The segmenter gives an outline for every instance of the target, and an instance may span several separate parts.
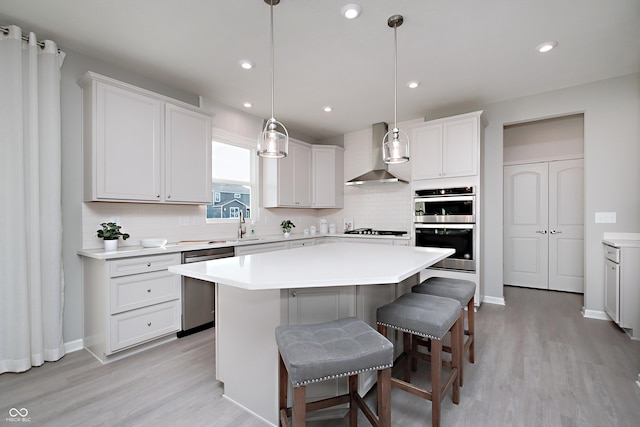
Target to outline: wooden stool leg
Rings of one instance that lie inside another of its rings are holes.
[[[349,393],[350,397],[349,408],[349,423],[350,427],[357,427],[358,411],[358,407],[355,396],[358,392],[358,375],[352,375],[348,377]]]
[[[377,402],[379,425],[378,427],[391,427],[391,374],[392,368],[388,368],[383,370],[379,370],[377,374]]]
[[[439,427],[441,395],[441,388],[442,352],[442,344],[440,340],[431,340],[431,378],[432,422],[432,427]]]
[[[292,423],[293,427],[302,427],[306,425],[306,386],[301,386],[299,387],[294,387],[293,392],[293,400],[292,419]]]
[[[458,359],[458,371],[459,385],[463,386],[464,347],[465,338],[464,329],[464,314],[465,312],[464,307],[461,310],[460,319],[455,323],[453,330],[459,331],[454,335],[458,336],[458,348],[462,350],[458,352],[457,361]],[[453,340],[454,334],[452,332],[452,360],[454,359]]]
[[[414,352],[417,348],[417,342],[412,342],[413,338],[412,334],[403,331],[403,350],[406,356],[406,362],[403,369],[404,381],[410,382],[410,371],[411,369],[415,371],[417,366],[417,361],[415,357]]]
[[[288,421],[287,413],[288,403],[287,401],[288,397],[288,372],[285,366],[282,358],[279,352],[279,365],[278,369],[279,373],[279,410],[280,426],[288,426]]]
[[[452,397],[453,403],[459,404],[460,398],[460,394],[459,390],[462,384],[461,365],[463,360],[464,340],[464,316],[462,312],[461,315],[456,321],[452,328],[452,335],[451,339],[452,343],[456,343],[458,344],[452,345],[452,370],[458,370],[457,374],[454,379]]]
[[[475,311],[474,298],[472,297],[468,305],[467,313],[468,319],[468,331],[470,339],[469,354],[469,361],[474,364],[475,360],[474,354],[475,332]]]

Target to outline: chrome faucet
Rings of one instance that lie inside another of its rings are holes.
[[[238,234],[238,238],[241,239],[246,233],[246,228],[245,223],[244,214],[242,210],[239,210],[239,221]]]

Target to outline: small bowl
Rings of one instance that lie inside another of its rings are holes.
[[[149,238],[147,239],[141,239],[140,242],[141,246],[147,248],[151,248],[160,247],[164,246],[167,242],[167,239],[155,238]]]

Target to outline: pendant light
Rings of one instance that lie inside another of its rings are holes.
[[[289,139],[288,132],[285,126],[274,118],[274,55],[273,6],[279,4],[280,0],[264,0],[270,7],[270,44],[271,66],[271,118],[267,120],[264,128],[258,139],[257,152],[258,156],[269,158],[282,158],[287,156],[288,150],[288,143]]]
[[[394,15],[388,18],[388,26],[394,29],[395,54],[394,57],[394,125],[393,129],[385,134],[382,141],[383,147],[383,161],[388,164],[397,164],[409,161],[409,139],[406,133],[398,129],[397,124],[397,35],[397,29],[403,22],[403,15]]]

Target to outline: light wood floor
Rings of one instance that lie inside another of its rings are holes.
[[[621,426],[638,427],[640,423],[640,389],[635,383],[640,372],[640,342],[633,342],[611,322],[583,318],[580,313],[583,296],[510,287],[505,287],[506,307],[484,304],[476,314],[477,329],[476,364],[465,364],[465,385],[461,391],[461,404],[453,405],[448,395],[443,402],[442,426],[563,426]],[[7,421],[10,408],[28,408],[32,426],[260,426],[264,425],[222,397],[222,387],[214,378],[214,336],[210,329],[111,364],[102,365],[85,351],[73,352],[56,363],[48,363],[25,373],[0,375],[0,425],[26,425]],[[431,417],[430,403],[394,388],[392,395],[393,426],[429,426]],[[345,419],[308,423],[312,427],[347,426]],[[427,375],[426,364],[421,364],[418,371]],[[362,415],[359,425],[369,425]],[[416,377],[419,384],[428,380]]]

